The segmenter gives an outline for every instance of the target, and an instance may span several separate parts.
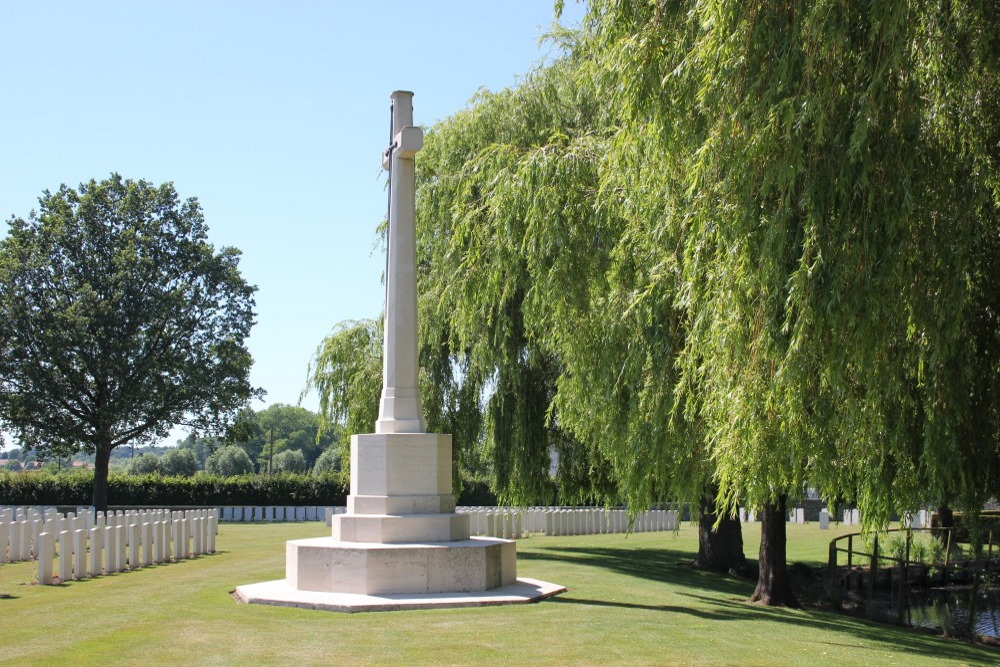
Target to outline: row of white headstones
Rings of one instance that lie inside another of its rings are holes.
[[[302,506],[229,506],[221,508],[175,511],[161,509],[133,510],[101,513],[85,508],[64,515],[54,508],[0,507],[0,561],[39,560],[39,583],[52,583],[57,553],[58,576],[61,581],[130,569],[214,551],[219,520],[240,522],[325,521],[328,526],[334,514],[344,513],[344,507]],[[455,508],[457,512],[470,515],[471,534],[510,539],[523,538],[534,532],[557,536],[610,533],[672,531],[679,527],[678,510],[651,509],[637,514],[630,526],[628,512],[624,509],[545,507],[514,508],[467,506]],[[904,524],[919,528],[929,525],[929,514],[925,509],[904,516]],[[860,525],[859,510],[843,510],[843,525]],[[789,522],[806,523],[804,508],[795,508],[789,512]],[[754,511],[740,508],[739,517],[744,523],[756,521]],[[829,529],[830,515],[825,508],[819,512],[820,529]]]
[[[118,572],[214,552],[218,525],[218,512],[213,509],[174,511],[163,509],[118,511],[105,513],[84,509],[64,514],[53,508],[27,508],[0,508],[0,559],[9,562],[35,559],[38,564],[38,584],[54,584],[56,574],[60,582]]]
[[[931,512],[925,508],[917,511],[904,513],[901,519],[901,524],[906,528],[931,528]],[[860,511],[856,509],[844,509],[842,516],[842,526],[857,526],[861,524]],[[804,508],[794,508],[789,513],[788,521],[792,523],[801,524],[807,523]],[[819,513],[819,528],[824,529],[830,529],[831,516],[826,508],[822,508]],[[755,512],[740,507],[739,516],[742,523],[753,522],[756,520]]]
[[[336,513],[343,513],[345,508],[317,506],[222,506],[220,510],[220,520],[226,522],[288,522],[317,521]]]
[[[510,539],[526,538],[530,533],[541,533],[554,536],[617,533],[626,533],[629,529],[629,517],[626,509],[533,507],[521,508],[475,507],[459,506],[455,512],[470,515],[471,534]],[[678,528],[678,510],[651,509],[637,514],[631,526],[632,532],[672,531]]]

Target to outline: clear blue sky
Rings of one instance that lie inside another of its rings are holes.
[[[214,245],[241,248],[243,275],[257,287],[258,322],[248,343],[255,360],[251,380],[269,394],[255,409],[277,402],[296,404],[313,350],[338,321],[378,316],[384,299],[380,279],[384,259],[373,232],[385,213],[386,196],[379,155],[388,141],[389,94],[398,88],[414,91],[414,121],[427,127],[463,108],[479,88],[498,90],[514,84],[554,50],[538,40],[553,24],[551,0],[389,2],[385,0],[305,2],[212,1],[34,2],[0,0],[0,217],[26,216],[43,190],[119,173],[128,178],[173,182],[180,196],[200,199]],[[569,0],[561,23],[577,25],[585,7]],[[316,410],[314,398],[302,405]]]

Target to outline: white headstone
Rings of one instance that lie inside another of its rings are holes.
[[[173,560],[179,560],[185,557],[185,554],[183,542],[183,531],[182,524],[183,522],[175,517],[172,522],[173,546]]]
[[[81,528],[74,530],[72,538],[74,555],[74,578],[79,579],[84,578],[88,573],[86,564],[87,554],[87,542],[88,530]]]
[[[127,535],[129,551],[128,554],[128,561],[129,569],[135,569],[144,564],[141,559],[141,525],[137,523],[132,523],[128,525]]]
[[[72,579],[72,566],[73,564],[71,538],[71,531],[64,530],[59,532],[59,574],[60,582],[64,583]]]
[[[48,585],[53,583],[54,533],[42,532],[39,537],[41,543],[39,552],[38,563],[38,583],[42,585]]]
[[[90,554],[90,576],[98,576],[102,574],[102,560],[105,528],[96,525],[89,530]]]
[[[142,551],[141,561],[144,566],[152,564],[154,561],[153,547],[154,537],[154,524],[148,521],[141,524],[141,529]]]
[[[0,521],[0,562],[10,562],[11,559],[8,551],[8,547],[10,538],[10,524],[5,521]]]

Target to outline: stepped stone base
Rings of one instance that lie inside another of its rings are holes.
[[[332,536],[286,541],[286,579],[243,586],[236,589],[236,598],[242,602],[350,612],[445,607],[462,607],[537,601],[565,591],[561,586],[516,577],[516,543],[507,539],[470,537],[470,516],[454,514],[455,501],[451,491],[451,436],[421,433],[382,433],[351,436],[351,489],[347,514],[333,516]]]
[[[286,546],[286,582],[295,590],[369,595],[404,594],[425,594],[484,591],[514,584],[516,580],[516,546],[513,541],[488,538],[474,538],[460,541],[398,544],[344,542],[329,537],[287,541]]]

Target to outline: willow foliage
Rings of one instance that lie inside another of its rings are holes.
[[[421,277],[422,338],[448,342],[440,348],[464,363],[462,380],[489,398],[484,410],[484,443],[501,497],[517,502],[537,497],[548,489],[549,448],[559,453],[558,486],[564,499],[625,499],[634,507],[700,492],[704,459],[698,432],[674,417],[675,358],[683,337],[679,311],[672,306],[671,288],[651,283],[650,274],[679,276],[674,254],[648,242],[646,223],[658,205],[656,186],[636,159],[632,164],[637,181],[614,176],[622,165],[609,160],[620,129],[615,111],[595,93],[593,63],[578,51],[533,74],[518,87],[495,94],[483,93],[468,109],[431,129],[419,158],[418,225],[425,270]]]
[[[342,321],[318,347],[308,370],[306,391],[315,390],[320,398],[320,432],[334,432],[340,435],[372,433],[378,417],[379,401],[382,389],[382,324],[380,320]],[[341,446],[346,448],[349,438],[340,437]],[[341,459],[349,460],[349,454]]]
[[[959,501],[971,506],[997,487],[1000,410],[1000,179],[998,175],[1000,15],[990,2],[729,2],[594,0],[580,34],[561,34],[569,53],[506,91],[480,94],[467,109],[429,129],[417,161],[421,361],[428,421],[463,429],[455,448],[471,464],[486,456],[503,500],[530,503],[549,494],[549,451],[560,452],[559,486],[566,498],[623,496],[635,508],[671,498],[693,499],[712,481],[724,505],[764,506],[814,485],[827,497],[856,500],[870,528],[921,502]]]
[[[759,506],[810,482],[828,496],[854,498],[873,526],[887,521],[889,513],[915,503],[960,497],[974,505],[993,479],[997,448],[997,219],[998,15],[989,3],[844,3],[840,2],[662,3],[598,0],[592,3],[586,45],[603,63],[602,91],[626,115],[633,129],[620,133],[622,154],[645,150],[654,136],[665,213],[656,228],[679,243],[680,280],[667,271],[657,280],[686,313],[686,337],[680,365],[687,413],[705,427],[723,501]]]
[[[553,246],[539,237],[548,230],[547,212],[585,206],[588,159],[595,139],[585,131],[597,105],[571,86],[562,63],[528,78],[521,86],[494,94],[482,92],[469,109],[430,129],[418,161],[418,251],[424,270],[421,276],[421,340],[436,342],[433,352],[441,361],[437,365],[460,363],[462,372],[455,380],[466,394],[483,397],[482,452],[491,461],[496,489],[503,499],[515,502],[550,501],[549,448],[559,445],[567,459],[574,453],[550,406],[560,362],[539,332],[536,311],[542,306],[528,257],[533,252],[550,252]],[[585,188],[575,192],[570,183]]]
[[[308,371],[306,391],[315,390],[320,398],[320,433],[334,433],[340,436],[341,459],[348,468],[350,435],[371,433],[377,420],[382,387],[383,343],[383,320],[359,320],[339,323],[317,349]],[[449,357],[430,355],[431,345],[421,347],[421,365],[420,384],[424,415],[429,432],[451,433],[455,443],[476,443],[480,436],[480,415],[478,409],[478,395],[470,393],[470,387],[457,384],[453,376],[462,371]],[[480,478],[483,466],[475,446],[455,447],[454,489],[462,489],[462,480]]]

